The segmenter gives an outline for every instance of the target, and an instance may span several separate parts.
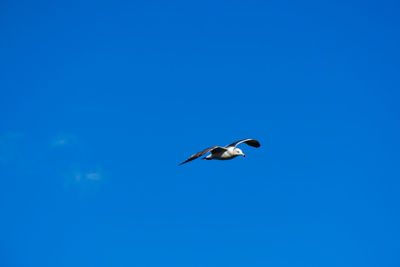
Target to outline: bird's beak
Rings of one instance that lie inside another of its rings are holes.
[[[240,154],[244,157],[246,157],[246,155],[244,153]]]

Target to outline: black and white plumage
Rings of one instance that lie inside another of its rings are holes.
[[[260,147],[260,143],[257,140],[253,139],[242,139],[244,140],[237,141],[231,144],[224,147],[218,146],[213,146],[203,150],[193,155],[183,162],[178,165],[180,165],[184,164],[200,157],[210,152],[212,153],[202,159],[212,160],[210,159],[225,160],[232,159],[240,155],[245,156],[241,149],[237,148],[236,146],[242,143],[245,143],[250,146],[255,147]]]

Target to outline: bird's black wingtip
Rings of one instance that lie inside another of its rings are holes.
[[[261,146],[259,141],[255,140],[256,139],[252,139],[246,142],[248,145],[249,145],[257,148]]]
[[[188,160],[187,160],[183,162],[182,162],[176,166],[180,166],[188,162]]]

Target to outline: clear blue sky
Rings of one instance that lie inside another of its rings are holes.
[[[400,74],[400,9],[397,1],[112,1],[1,1],[0,13],[0,267],[159,266],[380,266],[400,266],[400,164]],[[242,147],[247,156],[228,161],[195,161],[177,168],[179,163],[195,152],[212,145],[225,145],[242,138],[256,138],[262,143],[262,148]]]

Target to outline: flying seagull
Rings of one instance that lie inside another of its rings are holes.
[[[204,159],[209,160],[213,159],[222,160],[226,160],[235,158],[237,156],[241,155],[245,157],[245,155],[242,151],[242,150],[236,147],[238,145],[242,143],[245,143],[250,146],[256,147],[260,147],[260,143],[257,140],[253,139],[245,139],[233,143],[225,147],[215,146],[210,147],[204,150],[192,155],[192,156],[183,162],[178,165],[180,165],[184,164],[200,157],[204,155],[209,152],[211,152],[211,154],[203,158]]]

